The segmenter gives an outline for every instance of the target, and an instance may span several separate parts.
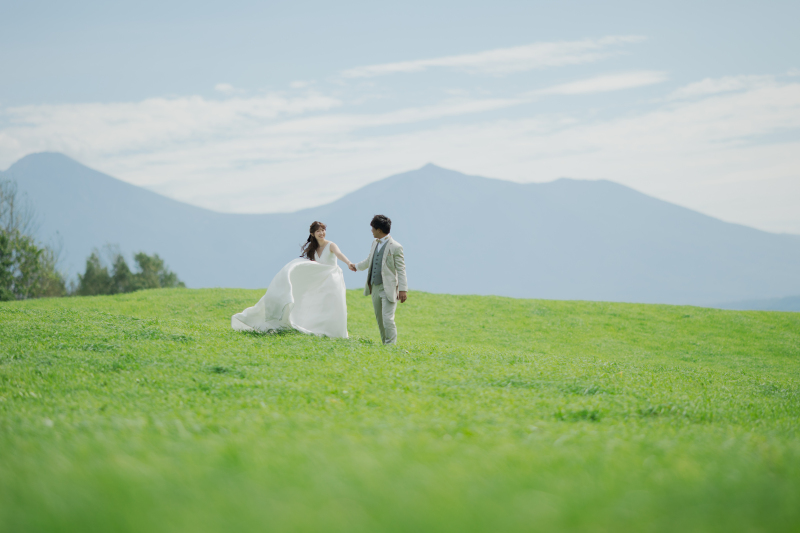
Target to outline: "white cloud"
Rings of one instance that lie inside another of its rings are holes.
[[[237,91],[236,90],[232,85],[231,85],[227,83],[219,83],[214,86],[215,90],[224,94],[231,94]]]
[[[771,76],[730,76],[721,78],[708,78],[685,86],[673,92],[669,97],[672,99],[683,99],[699,97],[714,94],[744,90],[774,83],[774,78]]]
[[[549,94],[568,95],[582,94],[613,91],[638,87],[660,83],[667,79],[667,75],[663,72],[649,71],[639,71],[600,76],[559,85],[537,91],[533,94],[547,95]]]
[[[81,159],[114,158],[116,154],[127,152],[150,152],[163,155],[187,143],[213,143],[229,137],[258,136],[259,130],[265,123],[305,113],[331,110],[342,104],[338,99],[318,94],[308,94],[301,97],[288,97],[278,94],[268,94],[259,97],[218,100],[208,100],[197,96],[181,98],[156,98],[130,103],[43,105],[20,106],[0,111],[0,124],[6,124],[0,131],[0,165],[8,164],[28,153],[46,150],[60,151]]]
[[[342,76],[346,78],[364,78],[399,73],[419,72],[432,68],[450,68],[477,74],[505,74],[547,67],[581,64],[596,61],[615,53],[611,48],[620,45],[640,42],[645,39],[640,36],[612,36],[594,40],[588,39],[579,41],[534,43],[529,45],[485,51],[480,53],[448,56],[430,59],[416,60],[357,67],[343,71]]]
[[[700,93],[702,98],[665,100],[652,103],[649,110],[610,119],[585,118],[583,113],[556,114],[530,101],[543,96],[472,99],[460,96],[432,105],[369,113],[352,113],[342,100],[318,93],[292,98],[278,94],[218,101],[199,98],[153,99],[135,103],[28,106],[0,110],[0,169],[31,151],[59,150],[89,165],[133,183],[148,186],[176,198],[214,209],[238,212],[288,211],[330,201],[374,180],[431,162],[470,173],[520,181],[547,181],[563,176],[588,179],[607,178],[722,218],[773,230],[800,233],[800,179],[800,84],[770,80],[742,85],[742,89]],[[544,89],[545,94],[579,94],[659,82],[662,73],[640,72],[598,77]],[[515,107],[515,118],[498,119],[487,112]],[[436,122],[438,118],[473,115],[469,123]],[[730,87],[724,79],[699,82],[709,87]]]

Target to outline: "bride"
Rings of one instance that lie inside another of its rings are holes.
[[[352,268],[352,264],[333,242],[326,240],[326,225],[316,220],[310,227],[308,240],[302,247],[301,257],[293,260],[283,267],[272,280],[266,293],[254,306],[232,316],[231,323],[233,329],[241,331],[267,331],[293,328],[305,333],[335,337],[347,338],[347,312],[345,286],[342,270],[337,263],[337,258]]]

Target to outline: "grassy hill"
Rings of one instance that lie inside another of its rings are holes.
[[[118,296],[0,303],[0,530],[7,531],[544,531],[797,531],[800,526],[800,313],[724,311],[690,307],[528,300],[415,293],[398,311],[400,345],[380,347],[369,300],[354,290],[348,293],[350,340],[333,340],[290,333],[270,336],[231,332],[228,317],[255,302],[262,291],[221,289],[148,291]]]

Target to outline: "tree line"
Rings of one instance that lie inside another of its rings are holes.
[[[19,300],[28,298],[101,295],[124,293],[153,288],[185,287],[176,274],[168,269],[163,260],[157,254],[149,255],[141,252],[134,255],[135,271],[131,270],[121,252],[113,247],[107,247],[107,261],[97,249],[87,259],[84,273],[77,276],[77,281],[67,281],[67,277],[59,268],[60,249],[56,246],[41,244],[34,236],[38,228],[34,208],[27,198],[20,193],[15,182],[3,179],[0,183],[0,301]]]
[[[78,275],[78,282],[75,294],[84,296],[118,294],[153,288],[184,288],[185,284],[179,280],[176,274],[168,269],[163,260],[156,253],[151,256],[141,252],[134,255],[134,259],[138,272],[132,272],[123,255],[117,251],[111,253],[110,267],[106,266],[101,259],[99,252],[94,251],[87,260],[85,272]]]

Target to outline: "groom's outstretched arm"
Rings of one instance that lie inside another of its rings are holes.
[[[358,271],[365,270],[369,267],[371,254],[366,258],[366,259],[356,264],[356,266]]]

